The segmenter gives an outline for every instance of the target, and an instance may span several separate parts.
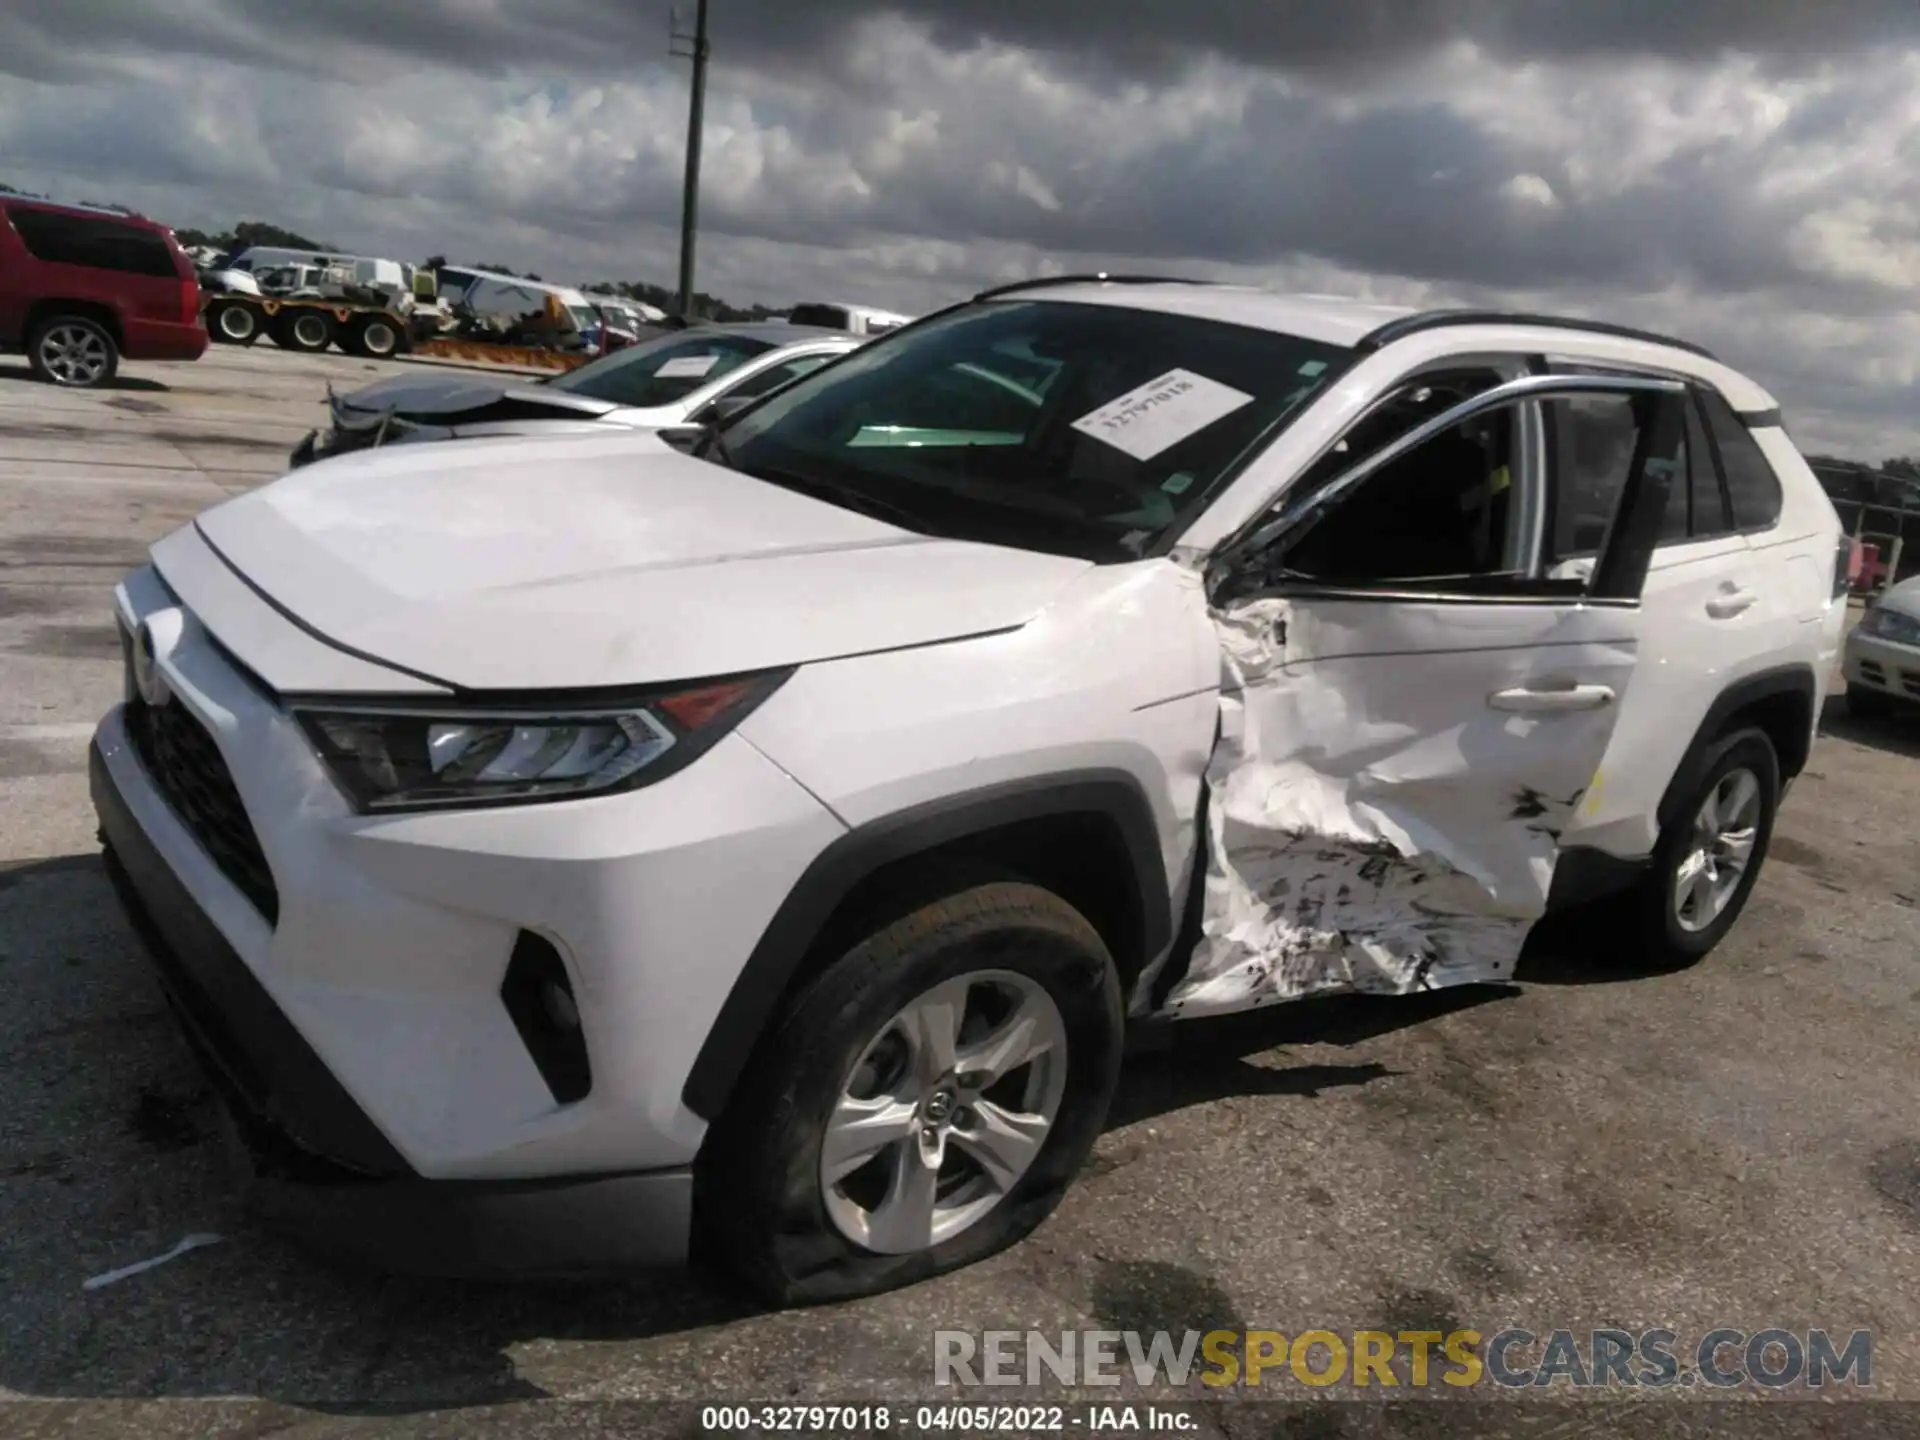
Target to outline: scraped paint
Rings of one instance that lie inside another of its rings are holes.
[[[1402,993],[1511,978],[1527,933],[1544,908],[1562,830],[1578,806],[1611,731],[1611,715],[1541,717],[1498,713],[1484,697],[1530,675],[1537,650],[1483,646],[1448,656],[1427,635],[1380,635],[1377,626],[1394,623],[1389,607],[1368,607],[1372,635],[1356,630],[1353,619],[1266,598],[1214,614],[1223,656],[1221,735],[1208,768],[1207,859],[1200,939],[1185,974],[1166,996],[1165,1012],[1183,1017],[1227,1012],[1327,993]],[[1631,662],[1611,639],[1575,645],[1575,658],[1597,673]],[[1431,626],[1432,616],[1409,615],[1404,623]]]

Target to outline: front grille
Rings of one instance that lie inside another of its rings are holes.
[[[270,925],[278,921],[277,887],[227,766],[212,737],[176,699],[155,708],[134,694],[126,705],[125,722],[134,750],[169,805],[223,873],[253,903]]]

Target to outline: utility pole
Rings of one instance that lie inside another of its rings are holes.
[[[670,25],[670,54],[692,61],[691,103],[685,166],[678,301],[681,315],[692,319],[698,200],[706,70],[709,56],[707,33],[708,0],[696,0],[695,28],[691,36],[680,31],[677,9]]]

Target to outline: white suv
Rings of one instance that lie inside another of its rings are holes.
[[[404,1267],[478,1274],[583,1272],[709,1254],[783,1302],[869,1293],[973,1261],[1025,1234],[1056,1205],[1102,1127],[1129,1024],[1225,1013],[1333,991],[1403,992],[1511,976],[1526,933],[1547,911],[1613,893],[1603,913],[1640,963],[1703,955],[1736,919],[1764,857],[1781,790],[1804,767],[1843,630],[1846,543],[1835,513],[1756,384],[1685,343],[1579,321],[1484,313],[1421,314],[1204,284],[1092,277],[993,290],[842,357],[716,427],[691,456],[638,434],[397,446],[326,461],[220,506],[162,541],[115,594],[128,648],[127,700],[100,724],[91,769],[110,871],[258,1159],[261,1203],[317,1236]]]

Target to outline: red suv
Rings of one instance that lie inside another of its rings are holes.
[[[121,357],[139,360],[194,360],[208,344],[194,268],[167,228],[143,217],[0,194],[0,348],[24,349],[35,374],[47,382],[70,387],[96,387],[112,380]]]

